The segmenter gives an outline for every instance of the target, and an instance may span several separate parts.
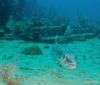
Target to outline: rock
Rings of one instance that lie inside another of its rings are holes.
[[[30,55],[43,55],[43,53],[40,47],[38,46],[33,46],[25,48],[24,49],[22,52],[23,54]]]

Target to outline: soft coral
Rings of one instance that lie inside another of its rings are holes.
[[[8,81],[7,85],[14,85],[12,80],[8,80]]]

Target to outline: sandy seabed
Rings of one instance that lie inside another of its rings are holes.
[[[71,53],[76,56],[77,56],[76,60],[77,64],[77,68],[75,69],[70,69],[63,67],[59,67],[61,66],[57,65],[57,61],[54,60],[51,51],[51,44],[39,43],[28,42],[20,40],[0,40],[0,67],[1,65],[0,72],[0,85],[7,85],[2,78],[2,74],[4,70],[1,68],[6,66],[10,66],[14,67],[10,69],[10,74],[12,81],[17,76],[21,84],[19,85],[100,85],[100,40],[96,38],[92,39],[90,39],[86,41],[79,41],[68,43],[65,44],[66,47],[71,50]],[[27,47],[34,46],[32,45],[37,45],[42,49],[43,55],[35,56],[22,54],[22,50]]]

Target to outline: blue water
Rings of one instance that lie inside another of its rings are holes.
[[[57,12],[57,15],[62,15],[67,17],[70,18],[70,19],[73,23],[73,20],[75,24],[77,20],[77,10],[79,10],[83,15],[88,16],[89,20],[93,22],[98,21],[99,21],[100,17],[99,14],[100,16],[100,1],[98,0],[83,0],[85,1],[79,0],[73,0],[75,1],[71,0],[38,0],[36,1],[28,0],[28,4],[30,5],[30,8],[32,8],[32,2],[35,3],[33,2],[37,2],[37,3],[40,7],[42,11],[43,9],[44,15],[47,15],[50,10],[52,11],[50,12],[54,11]]]

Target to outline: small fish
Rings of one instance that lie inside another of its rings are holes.
[[[72,69],[75,69],[76,67],[76,63],[75,58],[77,58],[73,55],[69,55],[69,49],[66,47],[60,44],[55,44],[53,45],[51,50],[54,56],[54,60],[55,59],[58,61],[59,65],[63,66],[64,67],[68,67]]]
[[[75,56],[70,55],[66,55],[62,57],[60,57],[59,62],[61,66],[70,68],[71,69],[75,69],[76,67],[76,63],[74,57]]]

